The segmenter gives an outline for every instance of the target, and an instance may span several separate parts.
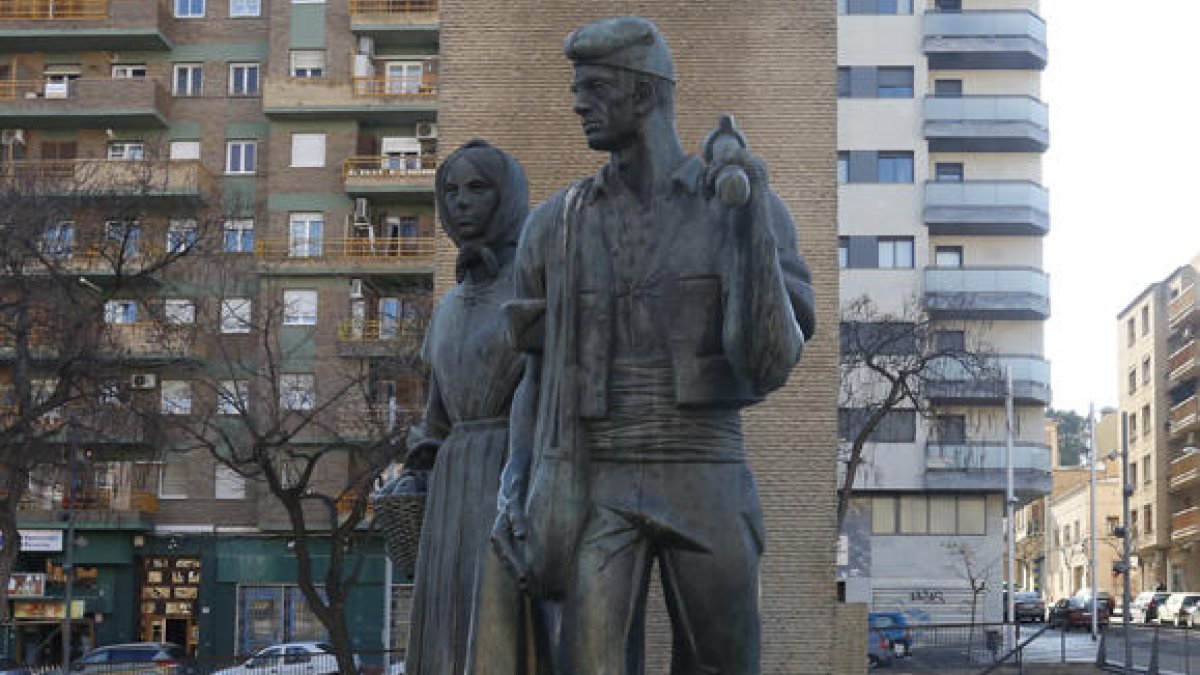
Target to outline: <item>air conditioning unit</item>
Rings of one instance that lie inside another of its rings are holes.
[[[363,35],[358,37],[358,46],[357,53],[361,55],[374,56],[375,52],[375,43],[372,36]]]
[[[437,139],[437,124],[433,122],[418,122],[416,126],[416,138],[425,140]]]
[[[24,130],[18,129],[6,129],[1,131],[0,132],[0,145],[24,145],[25,143]]]
[[[131,375],[130,382],[131,389],[151,389],[155,388],[157,381],[156,375],[151,373],[140,373]]]
[[[350,281],[350,297],[353,299],[358,299],[363,298],[363,283],[361,278],[352,278]]]
[[[368,199],[363,197],[355,198],[354,219],[355,223],[366,223],[370,221],[370,208]]]

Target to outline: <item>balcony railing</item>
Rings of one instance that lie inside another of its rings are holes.
[[[1047,61],[1046,23],[1033,12],[1018,10],[977,10],[952,12],[925,12],[924,17],[924,38],[923,51],[928,56],[930,69],[1043,69]]]
[[[1193,485],[1200,481],[1200,452],[1187,452],[1172,459],[1170,466],[1170,477],[1169,490],[1177,491]]]
[[[195,345],[196,337],[196,326],[189,324],[132,323],[114,323],[105,325],[101,347],[102,352],[118,355],[123,358],[154,357],[183,357],[192,353]]]
[[[438,90],[437,79],[435,73],[426,73],[420,78],[412,78],[377,76],[342,79],[329,77],[309,78],[265,78],[263,96],[264,109],[268,114],[287,115],[320,114],[324,116],[343,113],[352,116],[363,113],[401,111],[410,109],[420,112],[435,109]]]
[[[366,320],[346,319],[338,325],[338,340],[348,342],[364,342],[419,341],[423,339],[426,328],[422,325],[410,325],[406,322],[381,320]]]
[[[337,262],[368,265],[381,264],[395,265],[399,264],[422,265],[432,264],[435,248],[435,239],[431,237],[401,237],[397,238],[346,238],[324,239],[261,239],[256,242],[256,255],[261,261],[283,263],[291,265],[319,265]]]
[[[119,511],[131,511],[146,514],[155,514],[158,508],[158,497],[154,492],[120,487],[103,487],[83,490],[70,498],[58,491],[39,495],[30,495],[25,497],[18,506],[18,511],[60,511],[69,507],[75,510],[77,517],[89,518],[90,512]]]
[[[1027,96],[965,96],[961,97],[928,97],[925,102],[925,135],[929,142],[930,150],[936,152],[1043,152],[1049,145],[1048,106],[1035,98]]]
[[[1197,301],[1197,292],[1194,284],[1189,284],[1174,298],[1169,302],[1168,320],[1169,326],[1173,328],[1194,316],[1198,306]]]
[[[5,20],[102,20],[108,17],[109,7],[109,0],[7,0],[0,2],[0,19]]]
[[[1007,446],[1002,442],[980,442],[963,443],[929,443],[926,447],[926,486],[932,489],[1000,489],[1004,486],[1008,464]],[[1014,470],[1018,491],[1025,492],[1049,491],[1051,464],[1050,448],[1046,445],[1026,442],[1014,443],[1012,466]]]
[[[353,20],[374,19],[379,17],[402,16],[417,14],[429,14],[438,12],[438,0],[350,0],[350,13]]]
[[[361,191],[370,192],[384,191],[395,188],[403,189],[415,187],[432,188],[438,160],[435,155],[430,154],[418,157],[384,156],[365,156],[351,157],[343,162],[342,173],[343,180],[348,192],[356,193]]]
[[[350,406],[337,411],[336,426],[338,434],[347,439],[366,440],[382,439],[385,433],[403,433],[420,418],[425,406],[412,404],[404,406],[399,405],[395,406],[380,405],[370,406]]]
[[[1168,380],[1173,385],[1195,376],[1200,368],[1200,342],[1196,338],[1192,338],[1168,357]]]
[[[990,403],[1003,400],[1005,393],[1005,371],[1012,371],[1013,397],[1018,403],[1048,405],[1051,398],[1050,363],[1039,356],[999,356],[990,358],[978,365],[987,372],[972,372],[974,364],[968,364],[952,357],[944,357],[933,360],[929,364],[926,394],[931,400],[962,404],[979,403]]]
[[[1170,407],[1169,414],[1171,436],[1175,437],[1200,428],[1200,398],[1194,395]]]
[[[1176,543],[1182,543],[1200,539],[1200,507],[1193,507],[1173,513],[1171,517],[1171,540]]]
[[[973,267],[961,268],[927,267],[925,271],[924,301],[930,313],[940,318],[1016,319],[1037,320],[1048,318],[1050,309],[1049,276],[1035,268],[997,267]]]
[[[426,73],[420,78],[401,78],[381,76],[367,77],[353,77],[353,94],[358,97],[387,98],[433,98],[437,92],[437,79],[435,74]]]
[[[0,184],[10,185],[26,194],[73,196],[92,196],[199,197],[212,193],[213,176],[198,160],[123,160],[72,159],[68,160],[25,160],[15,161],[0,167]]]
[[[27,128],[44,128],[58,126],[68,122],[76,126],[99,128],[165,127],[171,100],[167,91],[156,80],[147,78],[81,78],[62,82],[46,80],[0,80],[0,123]]]
[[[1045,235],[1049,227],[1049,194],[1044,187],[1030,181],[965,181],[961,182],[927,182],[925,188],[924,220],[933,235]]]

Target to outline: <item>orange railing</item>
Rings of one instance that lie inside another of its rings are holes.
[[[424,325],[396,320],[392,321],[346,319],[338,325],[338,340],[349,342],[422,340],[425,332]]]
[[[292,262],[342,260],[363,261],[391,261],[404,260],[415,261],[433,258],[436,240],[432,237],[400,237],[396,238],[352,238],[314,239],[301,241],[282,238],[259,240],[256,244],[256,254],[260,259],[273,260],[284,260]]]
[[[1181,455],[1172,460],[1170,466],[1170,490],[1178,490],[1195,482],[1200,476],[1200,453],[1193,452]]]
[[[1173,326],[1190,315],[1197,307],[1197,303],[1196,288],[1194,284],[1190,284],[1185,288],[1183,288],[1179,294],[1169,302],[1168,317],[1169,325]]]
[[[342,172],[343,180],[356,179],[374,182],[426,183],[433,179],[438,161],[435,154],[427,154],[419,157],[373,156],[358,156],[349,158],[343,162]]]
[[[382,14],[387,15],[417,13],[427,14],[438,11],[438,0],[350,0],[350,12],[352,16],[367,14]]]
[[[197,160],[131,160],[76,159],[72,160],[23,160],[11,162],[0,168],[0,183],[27,185],[36,193],[88,194],[98,196],[117,193],[125,195],[186,194],[202,194],[210,191],[213,184],[212,174]]]
[[[0,0],[0,19],[25,20],[102,20],[108,18],[109,0]]]
[[[419,78],[402,78],[382,76],[358,77],[353,77],[353,94],[358,97],[387,98],[428,98],[437,95],[437,76],[432,73],[425,73]]]
[[[1194,538],[1200,533],[1200,507],[1191,507],[1172,514],[1171,521],[1172,539],[1176,541],[1187,540]]]

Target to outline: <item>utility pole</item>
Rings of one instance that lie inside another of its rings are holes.
[[[1012,372],[1010,365],[1006,369],[1006,435],[1007,457],[1007,491],[1005,505],[1007,537],[1008,576],[1007,610],[1007,619],[1013,623],[1013,644],[1015,647],[1019,634],[1019,626],[1015,614],[1015,534],[1014,509],[1016,502],[1014,486],[1014,467],[1013,463],[1014,445],[1014,418]]]
[[[1087,437],[1090,465],[1090,563],[1089,568],[1091,592],[1091,632],[1093,641],[1097,640],[1099,628],[1098,619],[1097,542],[1098,535],[1097,520],[1096,495],[1098,450],[1096,446],[1095,431],[1094,405],[1089,405],[1088,426],[1089,432]]]
[[[67,499],[66,518],[66,535],[64,543],[64,554],[63,571],[65,579],[64,604],[64,614],[61,631],[61,655],[62,673],[70,672],[71,655],[72,613],[74,586],[74,560],[76,481],[76,460],[74,447],[69,451],[68,462],[68,478],[65,493]]]
[[[1122,517],[1123,525],[1122,532],[1123,548],[1122,552],[1123,578],[1123,602],[1124,672],[1132,674],[1132,652],[1129,615],[1129,609],[1131,602],[1130,571],[1130,549],[1131,545],[1129,528],[1130,514],[1130,498],[1134,487],[1129,482],[1128,469],[1128,416],[1127,412],[1121,412],[1121,450],[1122,472]]]

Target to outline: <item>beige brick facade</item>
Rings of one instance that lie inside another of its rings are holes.
[[[483,5],[465,0],[447,0],[441,4],[441,47],[440,144],[448,150],[473,137],[483,137],[514,153],[528,170],[534,202],[547,198],[573,178],[593,173],[607,158],[586,149],[569,95],[570,66],[562,54],[563,37],[575,26],[607,15],[638,14],[657,22],[671,45],[679,75],[677,105],[679,128],[686,149],[695,150],[720,113],[733,113],[755,149],[771,167],[773,187],[789,205],[798,224],[801,250],[813,270],[818,306],[818,334],[788,386],[746,415],[749,448],[767,519],[768,543],[763,565],[764,673],[832,673],[833,622],[821,619],[834,616],[834,513],[837,272],[835,255],[835,20],[833,3],[796,3],[777,0],[733,5],[678,0],[629,2],[571,0],[550,4],[528,0]],[[453,250],[443,239],[437,269],[441,287],[452,279]],[[651,650],[657,656],[650,672],[662,672],[667,649],[659,624]]]

